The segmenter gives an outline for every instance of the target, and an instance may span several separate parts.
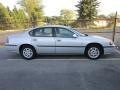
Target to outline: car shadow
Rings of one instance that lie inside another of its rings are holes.
[[[39,55],[35,58],[38,59],[85,59],[87,58],[83,55]]]

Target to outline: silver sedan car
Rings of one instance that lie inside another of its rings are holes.
[[[22,33],[21,34],[8,36],[7,40],[6,41],[6,48],[10,51],[18,53],[25,59],[29,60],[34,58],[35,56],[39,54],[42,55],[76,55],[83,54],[89,58],[95,60],[99,58],[105,54],[109,54],[113,52],[115,47],[115,44],[110,40],[106,38],[98,36],[94,36],[85,34],[83,34],[77,31],[72,29],[72,28],[64,26],[53,25],[49,25],[47,26],[39,27],[30,29]]]

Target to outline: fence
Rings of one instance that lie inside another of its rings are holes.
[[[120,26],[120,19],[114,18],[116,19],[102,19],[86,20],[81,20],[83,19],[79,20],[59,20],[55,19],[47,20],[49,19],[43,20],[33,20],[26,19],[24,20],[20,19],[12,20],[13,19],[6,20],[8,19],[4,20],[6,21],[0,20],[0,30],[5,30],[18,29],[22,29],[34,27],[38,26],[51,24],[52,25],[66,25],[70,26],[74,28],[85,29],[85,30],[88,29],[92,29],[90,30],[97,29],[95,30],[100,29],[113,29],[113,26],[115,26],[114,28],[116,27],[115,24],[118,26]]]

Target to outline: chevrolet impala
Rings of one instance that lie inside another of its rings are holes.
[[[18,53],[25,59],[30,60],[34,58],[35,58],[35,56],[39,54],[42,55],[78,55],[83,54],[89,58],[90,59],[95,60],[106,54],[110,54],[114,51],[115,45],[112,41],[108,39],[103,37],[90,35],[84,34],[81,33],[69,27],[56,25],[47,25],[49,26],[38,27],[27,30],[21,34],[8,36],[6,42],[6,48],[10,51]]]

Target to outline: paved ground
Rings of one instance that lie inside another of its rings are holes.
[[[19,55],[10,53],[6,51],[4,47],[1,47],[0,50],[0,90],[120,90],[120,53],[118,52],[114,53],[111,55],[104,56],[104,57],[96,61],[92,61],[87,59],[83,56],[38,56],[37,59],[29,61],[25,60],[22,59]]]
[[[39,56],[35,59],[30,61],[23,60],[18,54],[14,54],[7,52],[4,47],[0,47],[0,90],[120,90],[120,53],[119,51],[112,54],[111,55],[107,55],[96,61],[91,61],[82,55],[80,56]],[[4,45],[5,37],[6,39],[7,34],[0,36],[0,45]],[[102,35],[106,37],[111,39],[111,35],[110,33],[108,34],[96,33],[96,35]],[[120,33],[117,34],[116,44],[119,46],[119,39]]]
[[[75,59],[71,60],[35,60],[31,61],[21,60],[4,60],[6,61],[1,60],[0,63],[0,90],[120,90],[120,61],[118,60],[111,60],[113,61],[103,60],[94,61],[86,60],[73,60]]]

